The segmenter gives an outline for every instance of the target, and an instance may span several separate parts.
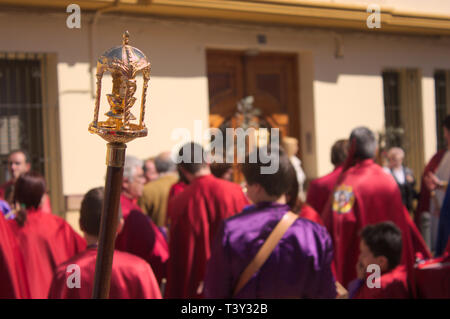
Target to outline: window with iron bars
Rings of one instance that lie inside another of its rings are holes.
[[[7,167],[7,161],[8,155],[12,150],[21,149],[25,150],[29,155],[32,169],[44,175],[44,159],[42,107],[41,76],[41,61],[37,55],[31,54],[0,54],[0,161],[1,165],[0,174],[0,183],[10,178]]]
[[[384,140],[386,149],[393,147],[404,147],[403,138],[404,133],[402,128],[401,119],[400,98],[400,94],[399,73],[395,71],[387,71],[382,73],[383,81],[385,120],[385,127]]]

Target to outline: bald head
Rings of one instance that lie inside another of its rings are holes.
[[[405,155],[405,154],[402,148],[398,147],[394,147],[390,148],[387,154],[388,157],[397,157],[403,159]]]
[[[155,168],[156,166],[156,171],[160,174],[168,173],[177,171],[176,170],[176,166],[169,151],[161,153],[154,159]]]
[[[400,168],[402,166],[405,155],[404,150],[398,147],[393,147],[391,148],[390,148],[387,154],[388,162],[388,167],[392,169],[396,168]]]

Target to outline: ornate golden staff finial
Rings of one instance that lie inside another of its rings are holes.
[[[124,32],[123,37],[123,45],[128,45],[129,43],[129,35],[130,37],[128,30]]]
[[[142,137],[147,135],[147,129],[144,124],[146,93],[150,76],[150,64],[143,52],[136,48],[129,45],[129,33],[127,30],[123,35],[123,44],[107,51],[97,60],[97,86],[94,115],[94,118],[89,127],[89,132],[97,134],[107,141],[114,143],[126,143],[138,137]],[[110,108],[106,115],[107,119],[103,121],[99,120],[99,115],[101,100],[102,79],[105,72],[109,72],[112,76],[113,80],[113,85],[112,92],[106,95]],[[133,96],[137,87],[135,78],[138,73],[142,73],[143,77],[143,91],[141,99],[139,123],[131,122],[137,118],[130,112],[137,99]]]
[[[147,136],[147,130],[144,123],[146,96],[150,74],[150,64],[142,51],[129,45],[129,31],[124,32],[122,45],[109,49],[97,60],[97,86],[93,121],[89,125],[88,131],[100,136],[107,141],[107,175],[105,185],[105,195],[102,213],[93,294],[93,298],[108,298],[109,294],[110,280],[115,237],[117,229],[119,207],[126,148],[126,143],[136,138]],[[101,120],[99,117],[101,102],[102,79],[105,72],[109,72],[112,76],[113,82],[112,92],[106,95],[109,106],[109,110],[105,113],[106,119]],[[135,123],[136,117],[130,112],[137,99],[134,95],[137,87],[135,78],[140,72],[143,76],[143,86],[140,109],[139,120]]]

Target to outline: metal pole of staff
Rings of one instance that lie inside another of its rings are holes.
[[[126,145],[123,143],[107,143],[107,173],[105,185],[105,193],[101,219],[101,224],[99,238],[97,257],[93,290],[93,298],[107,299],[109,295],[115,239],[118,222],[118,213],[120,202],[120,197],[124,165]]]

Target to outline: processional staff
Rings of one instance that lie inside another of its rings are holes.
[[[99,135],[108,142],[106,158],[107,171],[104,200],[101,218],[101,223],[92,298],[99,299],[107,299],[109,294],[115,238],[118,222],[118,214],[126,148],[126,143],[136,138],[148,136],[144,122],[146,94],[150,75],[150,64],[142,51],[129,45],[129,34],[127,30],[123,36],[123,45],[112,48],[104,53],[97,61],[97,87],[95,105],[94,118],[89,127],[89,132]],[[110,109],[106,114],[106,120],[99,122],[102,77],[105,72],[110,72],[113,81],[112,94],[106,94]],[[134,94],[137,89],[135,76],[141,72],[143,77],[143,87],[141,101],[139,121],[135,122],[136,118],[131,114],[131,109],[136,101]]]

